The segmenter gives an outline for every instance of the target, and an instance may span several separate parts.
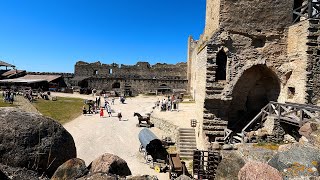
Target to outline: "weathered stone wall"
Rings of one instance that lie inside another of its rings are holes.
[[[206,9],[206,17],[205,22],[204,37],[202,37],[206,40],[210,38],[212,38],[211,37],[217,29],[219,29],[220,12],[221,0],[207,0]]]
[[[320,42],[320,21],[319,19],[317,20],[309,20],[309,33],[307,37],[308,39],[307,46],[308,44],[307,57],[307,85],[306,89],[307,93],[307,101],[308,103],[320,105],[320,50],[319,46]]]
[[[110,78],[93,78],[95,77],[88,79],[88,84],[90,88],[100,89],[101,90],[103,89],[108,91],[115,90],[120,90],[118,91],[124,90],[125,86],[130,86],[130,90],[132,90],[134,94],[143,93],[151,91],[156,91],[158,87],[164,84],[168,87],[172,89],[187,89],[188,84],[188,80],[167,80],[147,79],[124,79],[118,78],[120,79]],[[114,83],[120,83],[120,88],[116,89],[112,88]]]
[[[221,0],[220,21],[220,27],[227,31],[241,32],[247,34],[252,34],[256,32],[262,32],[267,31],[270,29],[280,29],[288,26],[292,24],[292,20],[293,0],[235,0]],[[211,4],[210,0],[208,4]]]
[[[306,80],[307,71],[306,73],[307,57],[307,41],[308,29],[309,25],[308,21],[303,21],[291,26],[290,26],[288,30],[287,47],[287,62],[284,63],[277,69],[281,72],[282,76],[280,76],[281,80],[281,92],[278,101],[281,102],[290,102],[303,103],[307,103],[306,98]],[[295,92],[289,92],[293,90]]]
[[[75,76],[94,77],[132,77],[144,79],[148,79],[152,78],[159,79],[183,79],[183,80],[187,79],[187,63],[178,63],[174,65],[172,64],[164,64],[158,63],[152,66],[146,62],[139,62],[135,65],[126,65],[120,64],[122,65],[114,64],[103,64],[99,62],[92,63],[88,63],[80,61],[75,64]]]
[[[217,1],[207,0],[206,24],[204,34],[200,36],[200,41],[189,40],[188,57],[189,73],[189,89],[197,104],[197,114],[204,133],[216,139],[221,139],[225,123],[231,119],[234,126],[242,127],[269,101],[308,103],[317,104],[320,94],[319,42],[320,28],[319,21],[307,20],[292,25],[293,0],[265,0],[221,0]],[[193,41],[195,46],[190,48]]]
[[[202,50],[198,51],[198,49],[195,49],[192,54],[192,58],[191,83],[191,88],[190,92],[195,100],[196,104],[196,107],[195,112],[197,115],[197,120],[200,122],[197,124],[198,134],[199,136],[203,136],[202,126],[203,122],[204,101],[206,96],[205,87],[206,89],[206,83],[205,85],[206,79],[206,75],[207,55],[207,49],[205,46]],[[204,148],[204,142],[199,142],[200,148]],[[203,137],[198,139],[203,140]],[[203,145],[202,147],[200,146]]]

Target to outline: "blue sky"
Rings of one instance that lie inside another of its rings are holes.
[[[104,63],[134,64],[138,61],[147,61],[153,64],[157,62],[168,63],[185,62],[187,54],[187,41],[189,34],[197,39],[204,29],[205,17],[205,0],[186,0],[182,1],[172,0],[151,1],[143,0],[31,0],[0,0],[0,60],[15,64],[17,68],[29,71],[58,72],[73,72],[75,62],[79,60],[90,62],[100,61]]]

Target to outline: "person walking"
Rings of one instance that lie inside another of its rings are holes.
[[[107,112],[109,116],[110,118],[112,114],[111,113],[111,108],[109,104],[107,104]]]
[[[120,110],[118,110],[118,117],[119,121],[121,121],[122,115]]]
[[[115,98],[113,96],[112,101],[112,105],[114,105]]]
[[[103,117],[104,117],[103,107],[101,107],[100,110],[100,118]]]

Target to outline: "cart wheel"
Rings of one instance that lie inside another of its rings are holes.
[[[154,170],[158,173],[160,173],[161,170],[159,166],[157,164],[154,168]]]

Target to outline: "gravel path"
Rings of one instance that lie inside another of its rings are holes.
[[[149,112],[154,103],[158,99],[155,97],[146,97],[140,96],[138,97],[126,99],[126,104],[121,104],[117,98],[114,105],[111,106],[115,112],[121,110],[123,117],[123,121],[119,121],[114,112],[112,117],[99,118],[99,114],[93,115],[83,115],[64,125],[64,126],[72,135],[76,144],[78,157],[84,160],[87,165],[99,156],[105,153],[111,153],[117,155],[125,160],[130,168],[133,175],[144,174],[155,175],[160,179],[168,179],[168,173],[157,173],[146,164],[144,158],[138,151],[140,143],[138,139],[138,134],[142,128],[135,127],[138,121],[137,117],[133,117],[134,112],[138,112],[142,114]],[[163,134],[160,130],[156,128],[151,129],[160,139]],[[70,95],[73,97],[86,98],[89,96],[75,95]],[[53,93],[54,96],[63,96],[59,93]],[[69,94],[64,94],[62,95],[70,97]]]

